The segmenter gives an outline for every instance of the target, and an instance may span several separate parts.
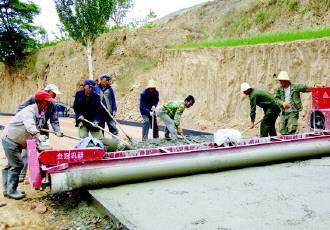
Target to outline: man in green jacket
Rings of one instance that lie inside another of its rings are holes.
[[[260,131],[260,137],[275,136],[277,135],[275,127],[275,123],[278,116],[280,112],[280,109],[278,105],[275,101],[275,99],[273,95],[265,90],[260,88],[251,88],[248,83],[244,82],[246,83],[241,84],[241,90],[245,95],[249,96],[251,109],[250,112],[251,124],[251,128],[253,128],[255,124],[256,110],[257,105],[264,110],[264,116],[261,122]]]
[[[182,114],[185,109],[185,108],[189,108],[194,105],[195,100],[193,96],[189,95],[184,101],[171,101],[161,106],[161,108],[157,111],[156,112],[159,117],[163,120],[166,127],[165,130],[165,138],[171,138],[171,140],[177,140],[177,133],[182,134],[182,130],[180,127],[180,119]]]
[[[308,88],[312,88],[315,86],[309,85],[292,83],[286,71],[281,71],[278,76],[275,80],[279,81],[281,86],[276,89],[275,94],[275,98],[281,106],[280,127],[280,133],[283,135],[290,135],[298,133],[298,125],[299,113],[303,108],[300,96],[300,92],[308,92],[306,91]],[[319,85],[314,85],[317,86]]]

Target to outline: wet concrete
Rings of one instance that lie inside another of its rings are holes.
[[[134,142],[130,143],[133,148],[138,149],[145,149],[161,147],[172,146],[176,146],[194,144],[198,144],[208,142],[214,142],[214,138],[213,135],[201,135],[197,136],[189,135],[185,135],[184,137],[178,136],[178,139],[175,141],[171,141],[173,140],[163,138],[155,139],[149,139],[145,141],[138,142]]]
[[[327,229],[330,225],[330,181],[328,177],[330,170],[330,157],[325,157],[320,159],[316,159],[265,166],[247,168],[221,172],[145,182],[95,190],[89,190],[90,194],[110,213],[124,224],[128,229],[190,229],[269,229],[273,230],[284,229],[294,230],[303,229]]]

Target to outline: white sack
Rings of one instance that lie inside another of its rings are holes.
[[[240,141],[241,139],[241,135],[240,131],[233,129],[223,129],[216,131],[214,134],[214,140],[217,145],[221,145],[224,144],[226,145],[230,143],[236,143]]]

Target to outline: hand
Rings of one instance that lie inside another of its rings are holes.
[[[290,106],[287,102],[283,102],[282,105],[285,109],[289,109],[290,107]]]
[[[39,142],[43,142],[47,140],[49,138],[45,135],[41,135],[37,136],[37,138]]]
[[[55,133],[57,135],[55,136],[62,137],[63,137],[63,133],[60,131],[59,131]]]
[[[100,122],[94,121],[93,123],[93,127],[97,127],[99,123]]]
[[[117,115],[116,116],[117,112],[113,112],[113,117],[116,117]]]
[[[150,116],[153,117],[154,116],[154,112],[150,112]]]
[[[254,128],[255,124],[255,122],[251,122],[250,128],[252,128],[250,129]]]
[[[182,134],[183,132],[181,128],[178,128],[177,131],[178,134]]]
[[[84,116],[82,115],[81,114],[78,118],[78,120],[84,120]]]
[[[151,109],[151,111],[155,111],[155,106],[152,106]]]

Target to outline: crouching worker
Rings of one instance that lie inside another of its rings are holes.
[[[35,94],[35,104],[30,105],[18,112],[5,128],[1,136],[3,148],[8,161],[7,166],[2,171],[3,196],[15,199],[21,199],[26,196],[24,191],[17,191],[19,179],[19,174],[23,167],[23,161],[20,153],[22,149],[26,148],[26,141],[35,138],[37,142],[45,141],[48,137],[40,134],[40,130],[45,122],[45,112],[49,107],[51,102],[58,102],[45,91],[40,91]]]
[[[162,119],[166,127],[165,130],[165,138],[171,138],[171,140],[177,140],[177,133],[182,134],[182,130],[180,127],[180,123],[181,115],[182,115],[185,108],[189,108],[194,105],[195,101],[194,97],[190,95],[183,101],[171,101],[161,106],[161,108],[157,111],[157,115]]]

